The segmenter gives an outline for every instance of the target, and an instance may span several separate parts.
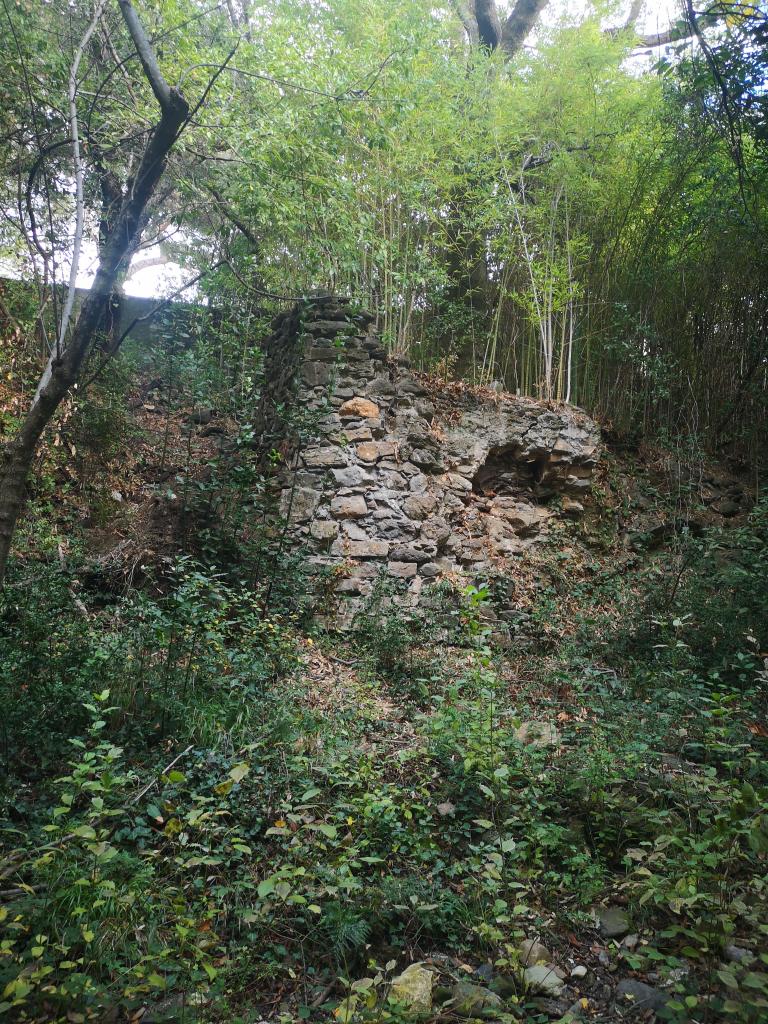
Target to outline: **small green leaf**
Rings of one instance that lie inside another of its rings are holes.
[[[232,768],[229,773],[229,778],[235,783],[239,782],[250,772],[250,766],[245,762],[241,762]]]
[[[316,824],[309,826],[313,829],[322,833],[323,835],[332,840],[337,838],[338,832],[336,827],[328,824],[324,824]]]

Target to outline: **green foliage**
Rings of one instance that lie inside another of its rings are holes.
[[[388,996],[394,969],[425,951],[442,950],[519,969],[516,940],[543,924],[583,930],[591,903],[620,894],[643,938],[637,947],[609,948],[617,970],[656,970],[672,996],[667,1019],[710,1018],[756,1024],[766,1016],[767,694],[768,504],[758,503],[748,523],[694,537],[681,530],[670,552],[622,578],[611,566],[574,581],[563,551],[541,566],[534,600],[513,622],[511,646],[497,651],[489,612],[506,584],[438,585],[415,615],[397,584],[381,576],[348,637],[300,633],[312,609],[302,558],[271,505],[270,486],[283,457],[254,418],[264,369],[259,343],[281,298],[329,288],[373,309],[387,346],[438,372],[588,406],[620,431],[654,431],[687,458],[707,440],[756,454],[765,428],[765,32],[755,11],[734,16],[705,51],[671,53],[653,67],[628,58],[629,34],[603,32],[598,12],[547,26],[513,62],[464,46],[452,8],[410,0],[300,4],[279,0],[253,10],[248,32],[228,20],[237,3],[201,15],[188,0],[156,0],[143,8],[170,80],[207,105],[179,137],[162,202],[150,214],[185,268],[208,269],[195,309],[158,317],[154,345],[137,344],[62,412],[36,482],[29,534],[0,598],[0,1014],[13,1021],[79,1021],[152,1009],[225,1021],[272,1017],[281,998],[303,1020],[335,1009],[339,1020],[404,1021],[407,1010]],[[67,61],[85,26],[86,6],[18,2],[1,43],[10,97],[0,116],[7,151],[0,162],[4,211],[0,256],[27,270],[30,252],[14,213],[27,184],[56,271],[67,261],[71,215]],[[173,418],[181,420],[186,452],[157,493],[175,502],[174,535],[185,552],[129,587],[82,554],[72,515],[58,504],[78,487],[99,524],[115,511],[89,485],[131,437],[123,398],[136,372],[163,382],[161,475],[171,464]],[[107,16],[80,77],[84,148],[124,182],[153,100],[133,60],[112,76],[106,56],[126,42]],[[2,283],[0,433],[12,436],[47,344],[28,291]],[[194,462],[191,410],[211,408],[227,427],[205,467]],[[314,423],[287,404],[275,412],[298,441],[312,437]],[[95,243],[104,182],[87,174],[87,222]],[[616,542],[605,520],[589,540],[603,555]],[[739,964],[723,958],[730,941],[751,946]]]
[[[60,568],[8,592],[3,618],[5,725],[6,786],[3,869],[16,895],[4,901],[3,997],[15,1019],[46,1020],[118,1005],[133,1008],[179,992],[220,1020],[246,1012],[250,989],[289,983],[297,973],[323,990],[328,977],[362,978],[373,951],[382,962],[405,947],[438,948],[515,963],[515,943],[550,905],[559,907],[570,928],[582,928],[586,908],[612,890],[624,890],[636,926],[653,928],[653,940],[615,954],[625,969],[657,969],[677,979],[671,1012],[680,1018],[703,998],[734,1021],[759,1021],[764,999],[760,959],[724,968],[721,949],[744,934],[762,935],[768,812],[765,742],[751,726],[764,720],[764,668],[753,656],[739,657],[737,639],[721,633],[717,645],[681,644],[741,608],[742,636],[760,628],[763,598],[711,579],[704,556],[675,590],[670,623],[626,640],[602,611],[610,582],[582,595],[585,630],[549,652],[547,694],[567,680],[572,692],[564,715],[556,703],[509,696],[504,657],[495,651],[485,618],[488,588],[469,587],[447,619],[452,660],[426,671],[422,660],[434,643],[380,586],[351,645],[362,654],[358,687],[329,713],[313,709],[313,687],[302,665],[298,638],[276,619],[264,619],[248,594],[183,562],[166,582],[167,596],[153,602],[134,593],[88,621],[76,611]],[[726,572],[762,573],[764,510],[761,505],[748,527],[731,531]],[[599,652],[614,638],[612,671],[598,664],[588,637]],[[393,1013],[383,980],[376,988],[376,1012]],[[380,699],[408,695],[394,720]],[[716,551],[723,540],[716,534],[701,540],[700,552]],[[45,626],[58,609],[55,644]],[[638,595],[645,605],[657,606],[658,592]],[[367,997],[355,1003],[355,1013],[369,1013]]]
[[[0,694],[9,711],[3,722],[3,753],[6,771],[19,764],[40,767],[59,756],[69,737],[80,733],[84,724],[82,705],[94,687],[110,690],[114,705],[110,718],[113,733],[137,750],[152,749],[174,734],[180,741],[198,740],[211,729],[215,735],[233,733],[233,743],[248,727],[249,695],[256,699],[266,685],[283,673],[294,658],[278,622],[265,618],[257,596],[199,571],[189,560],[181,560],[169,571],[167,596],[155,601],[134,590],[126,599],[109,605],[97,619],[88,620],[74,607],[70,584],[77,571],[50,568],[46,574],[35,569],[35,579],[11,578],[4,592],[0,623]],[[58,622],[52,635],[50,623]]]

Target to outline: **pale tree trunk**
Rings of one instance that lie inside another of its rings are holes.
[[[167,84],[158,66],[150,44],[130,0],[118,0],[123,17],[160,108],[160,117],[145,148],[138,171],[128,183],[117,217],[101,249],[99,267],[94,281],[84,301],[72,333],[63,350],[53,353],[39,384],[35,397],[18,433],[0,452],[0,586],[3,580],[16,524],[25,504],[27,479],[39,440],[58,407],[79,379],[84,364],[98,342],[100,326],[106,313],[112,290],[127,256],[132,253],[141,231],[144,212],[164,171],[168,154],[188,116],[189,107],[182,95]]]

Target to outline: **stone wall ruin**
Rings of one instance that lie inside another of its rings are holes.
[[[412,371],[404,361],[389,359],[368,313],[357,311],[348,300],[317,298],[277,318],[266,351],[265,377],[268,383],[262,402],[263,430],[274,438],[289,436],[287,460],[279,478],[281,514],[287,519],[290,537],[310,549],[310,562],[319,568],[334,566],[334,620],[347,624],[371,590],[379,571],[401,580],[407,600],[417,604],[425,583],[462,574],[477,580],[497,571],[547,536],[549,519],[558,514],[579,514],[578,496],[589,487],[598,455],[599,431],[594,422],[577,410],[453,384],[440,385]]]

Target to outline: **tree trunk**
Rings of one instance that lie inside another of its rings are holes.
[[[167,157],[189,113],[188,103],[178,91],[169,87],[159,69],[145,33],[129,0],[117,0],[147,77],[161,110],[161,116],[148,141],[136,176],[128,181],[119,212],[101,248],[99,265],[95,279],[84,301],[70,339],[58,358],[52,353],[38,385],[34,399],[18,433],[0,453],[0,587],[3,582],[14,531],[26,500],[26,482],[39,440],[58,407],[78,379],[85,362],[97,343],[115,282],[127,257],[132,253],[141,230],[143,214],[165,169]]]

